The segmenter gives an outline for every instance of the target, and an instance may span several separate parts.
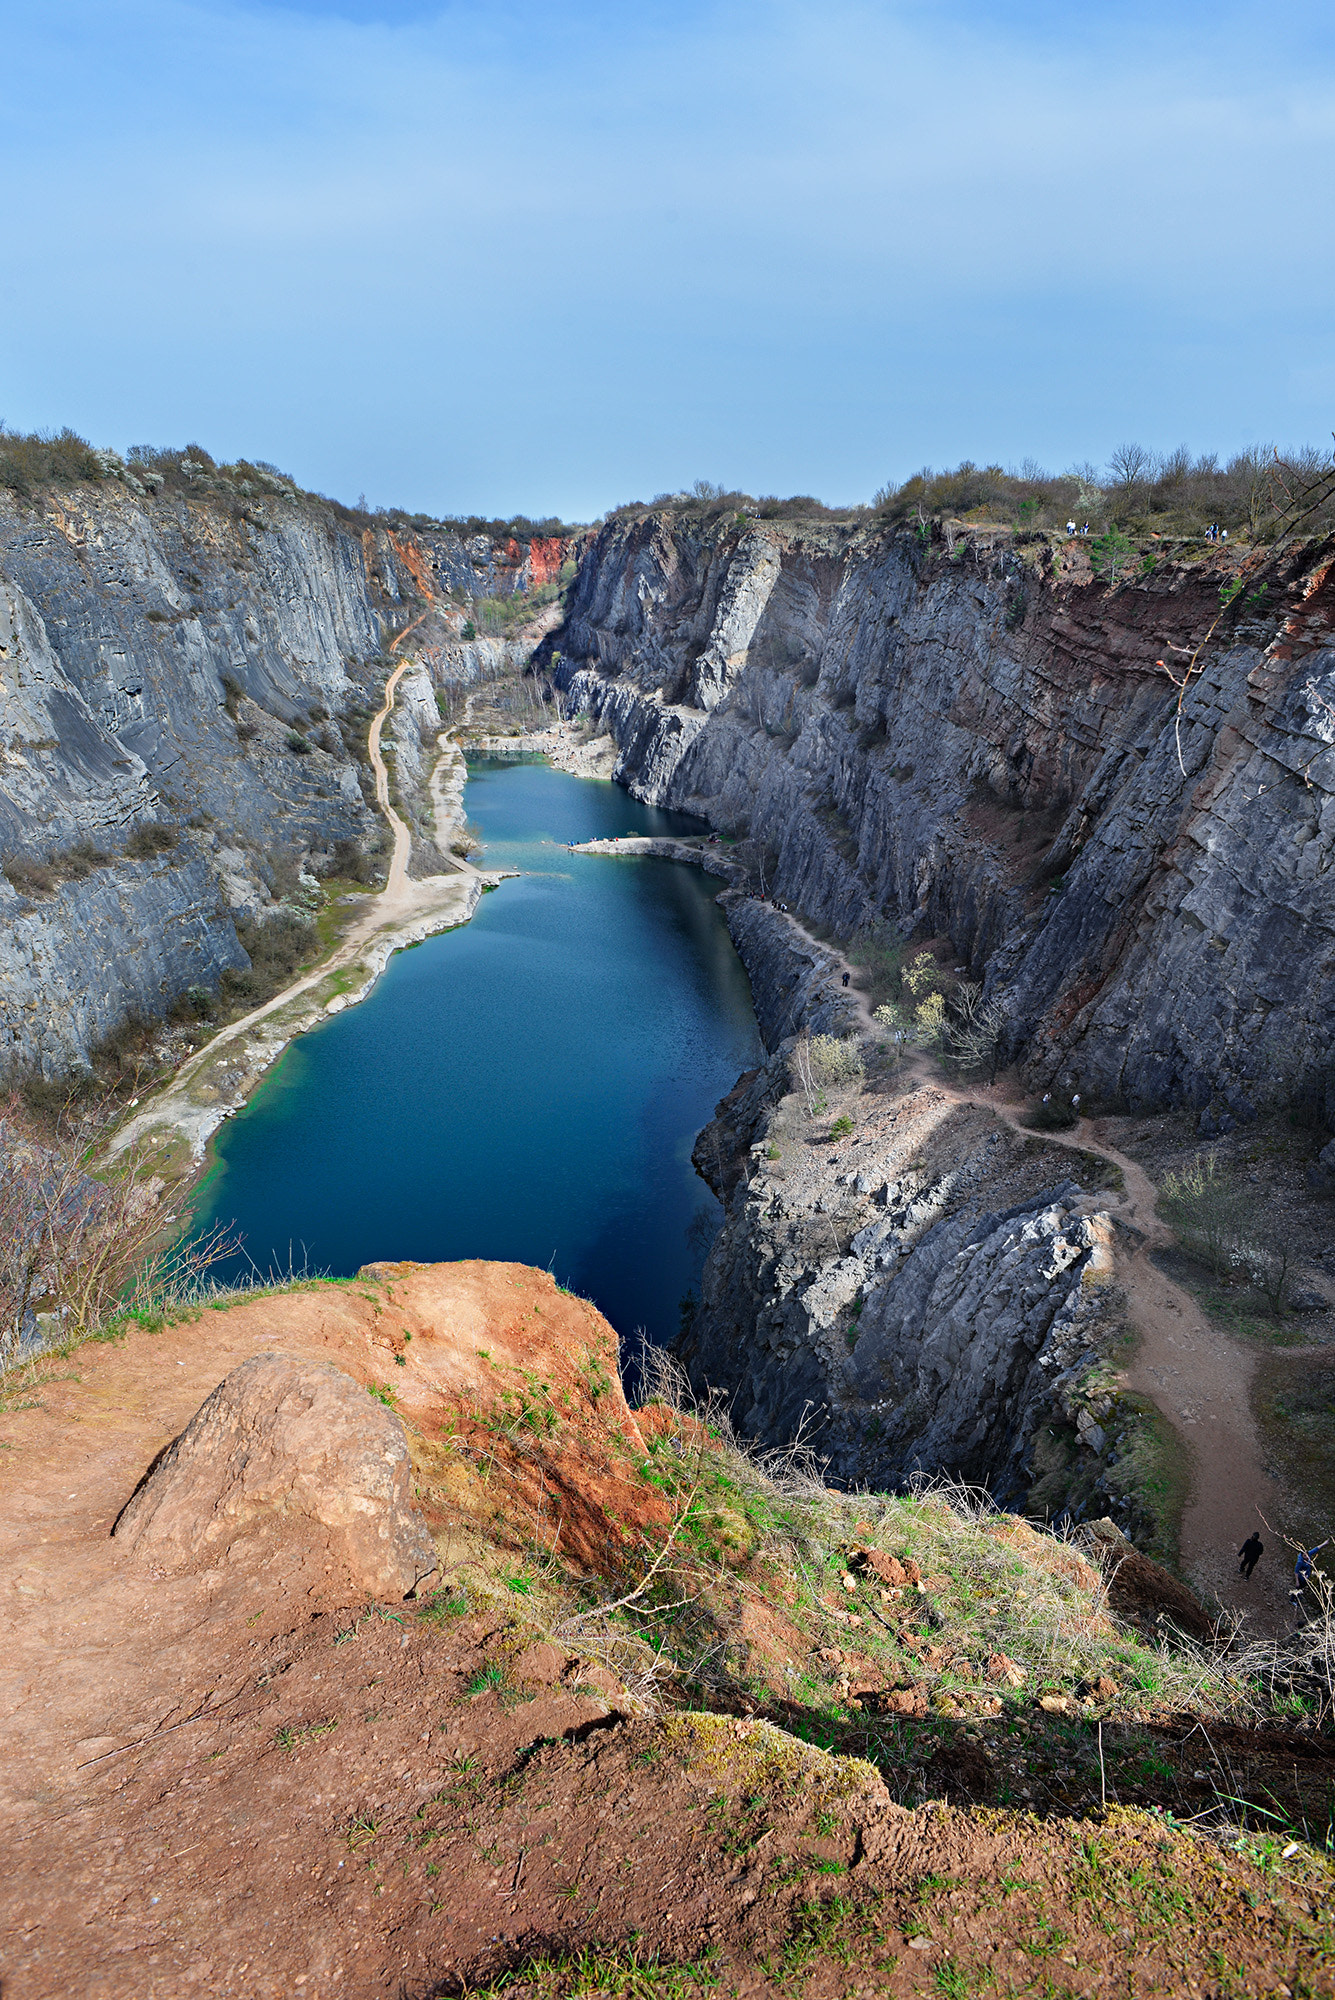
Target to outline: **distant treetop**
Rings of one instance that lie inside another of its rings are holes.
[[[663,510],[704,523],[766,521],[923,523],[936,516],[1016,528],[1059,532],[1069,522],[1103,533],[1114,527],[1138,534],[1195,537],[1212,527],[1263,538],[1292,513],[1302,495],[1331,493],[1303,514],[1304,534],[1330,533],[1335,527],[1335,464],[1330,451],[1308,447],[1282,452],[1270,445],[1251,445],[1222,462],[1216,454],[1193,456],[1185,445],[1161,454],[1130,442],[1115,449],[1105,470],[1083,463],[1054,474],[1028,458],[1017,468],[963,461],[952,470],[928,467],[879,489],[870,505],[829,506],[810,494],[757,496],[702,478],[686,489],[619,504],[605,518],[634,520]],[[25,498],[45,488],[115,478],[155,492],[215,490],[243,505],[254,496],[277,494],[321,504],[355,530],[433,531],[526,546],[536,539],[570,538],[583,530],[556,517],[433,516],[368,506],[363,495],[355,506],[304,489],[272,463],[259,459],[220,463],[198,442],[179,447],[134,445],[125,456],[96,448],[68,427],[58,432],[17,433],[0,422],[0,486]]]
[[[1283,515],[1293,499],[1332,470],[1332,453],[1311,448],[1281,453],[1273,446],[1249,446],[1222,463],[1214,453],[1194,457],[1185,446],[1159,455],[1135,443],[1118,446],[1105,472],[1087,463],[1054,475],[1027,459],[1018,470],[963,462],[952,471],[926,467],[901,483],[887,485],[875,495],[875,506],[882,519],[906,522],[944,515],[973,522],[1061,530],[1070,521],[1102,531],[1114,526],[1165,535],[1195,536],[1212,526],[1257,536]],[[1307,532],[1328,532],[1335,524],[1335,501],[1317,510],[1307,525]]]

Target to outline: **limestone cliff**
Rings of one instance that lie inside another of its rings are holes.
[[[1111,589],[1038,538],[950,530],[950,544],[882,527],[713,521],[668,512],[612,519],[588,545],[549,664],[569,703],[596,716],[619,745],[618,778],[640,798],[697,812],[758,842],[776,893],[845,935],[878,916],[953,939],[957,951],[1008,1003],[1011,1046],[1040,1078],[1131,1105],[1189,1104],[1213,1130],[1289,1089],[1296,1073],[1323,1073],[1332,1053],[1335,910],[1330,864],[1335,845],[1335,586],[1329,549],[1296,555],[1260,589],[1244,588],[1214,631],[1176,727],[1176,691],[1156,662],[1189,660],[1234,587],[1237,557],[1216,552],[1151,566]]]
[[[365,743],[366,718],[384,683],[383,647],[409,631],[422,663],[385,743],[398,753],[401,805],[421,834],[419,861],[431,868],[429,782],[439,725],[432,686],[495,672],[507,642],[461,640],[470,600],[526,588],[566,556],[556,536],[527,548],[431,526],[363,525],[270,474],[238,479],[187,458],[167,481],[102,454],[105,479],[28,495],[0,494],[0,859],[0,1071],[68,1069],[132,1009],[152,1019],[190,985],[215,987],[224,969],[248,965],[235,920],[274,912],[287,879],[330,872],[349,851],[374,845],[378,829]],[[157,859],[142,829],[169,826]]]
[[[811,945],[773,907],[730,891],[722,899],[754,989],[769,1058],[740,1082],[697,1138],[694,1161],[726,1209],[679,1346],[697,1390],[721,1392],[742,1432],[778,1445],[801,1437],[840,1481],[896,1487],[919,1473],[959,1476],[1013,1500],[1033,1486],[1035,1435],[1055,1418],[1068,1432],[1088,1406],[1111,1270],[1109,1222],[1097,1195],[1099,1162],[1020,1137],[985,1111],[955,1103],[943,1089],[880,1074],[832,1093],[825,1118],[811,1120],[794,1090],[791,1037],[804,1030],[839,1035],[855,1027],[855,1004],[828,953]],[[1085,1419],[1081,1478],[1098,1481],[1106,1438]],[[849,1114],[844,1137],[826,1136],[835,1113]]]

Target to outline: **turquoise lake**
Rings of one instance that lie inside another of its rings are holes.
[[[395,955],[370,997],[292,1044],[246,1109],[217,1134],[217,1164],[200,1190],[200,1221],[235,1227],[245,1252],[217,1273],[309,1271],[344,1276],[370,1260],[489,1258],[537,1264],[597,1304],[624,1338],[670,1339],[722,1212],[689,1161],[694,1136],[740,1073],[762,1056],[746,977],[714,900],[718,881],[683,863],[568,854],[565,843],[614,834],[698,831],[697,822],[638,804],[610,783],[576,778],[536,763],[472,764],[465,807],[483,836],[485,865],[525,871],[485,896],[470,924]]]

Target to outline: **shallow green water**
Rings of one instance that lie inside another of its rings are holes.
[[[679,1300],[696,1281],[720,1211],[689,1163],[694,1136],[722,1095],[760,1054],[748,983],[713,898],[718,883],[685,864],[567,854],[564,843],[615,833],[681,831],[694,823],[636,803],[609,783],[577,779],[538,764],[472,766],[465,806],[485,838],[485,862],[527,871],[485,896],[471,924],[395,956],[370,998],[291,1045],[248,1108],[218,1134],[218,1164],[201,1191],[201,1221],[236,1223],[248,1257],[263,1273],[295,1266],[346,1276],[371,1259],[512,1258],[541,1266],[596,1302],[624,1337],[641,1327],[658,1342],[676,1332]]]

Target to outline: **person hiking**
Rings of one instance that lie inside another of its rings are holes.
[[[1315,1558],[1328,1544],[1330,1537],[1308,1550],[1300,1551],[1294,1568],[1295,1587],[1300,1591],[1306,1587],[1315,1569]]]
[[[850,983],[850,974],[846,970],[842,975],[842,984],[846,989]]]
[[[1254,1530],[1238,1551],[1240,1562],[1240,1575],[1249,1580],[1264,1550],[1264,1544]]]

